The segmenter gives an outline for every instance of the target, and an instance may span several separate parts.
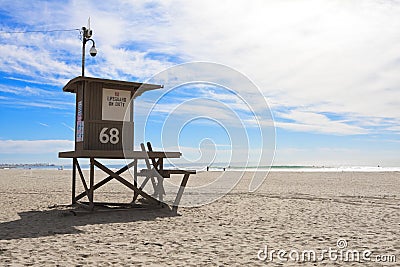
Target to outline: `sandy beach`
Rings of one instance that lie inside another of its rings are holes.
[[[238,185],[225,196],[209,204],[198,207],[180,207],[178,217],[162,209],[101,212],[74,215],[66,205],[71,201],[71,171],[41,170],[11,170],[0,170],[0,266],[7,266],[107,266],[111,265],[134,266],[322,266],[398,266],[400,259],[400,172],[378,172],[374,173],[338,172],[327,173],[271,172],[261,187],[254,193],[247,192],[248,184],[252,173],[246,173]],[[115,181],[99,191],[97,196],[105,200],[128,200],[132,194]],[[200,172],[190,178],[189,186],[220,175],[220,172]],[[367,254],[361,259],[344,257],[349,250]],[[316,259],[306,258],[304,250],[316,252]],[[330,249],[339,251],[327,255]]]

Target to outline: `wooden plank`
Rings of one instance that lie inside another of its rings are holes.
[[[160,159],[159,157],[157,161],[156,158],[150,158],[152,162],[153,168],[158,170],[162,170],[163,168],[163,158],[161,157]],[[150,152],[154,152],[152,147],[151,142],[147,142],[148,151]]]
[[[63,91],[66,92],[71,92],[75,93],[76,92],[79,85],[83,82],[98,83],[102,83],[105,87],[109,87],[110,85],[113,89],[115,87],[136,92],[138,88],[145,91],[149,90],[153,90],[163,88],[163,86],[162,85],[150,84],[141,83],[125,81],[105,79],[99,78],[78,76],[73,79],[72,79],[63,87]]]
[[[113,179],[114,179],[114,177],[108,176],[93,186],[93,190],[95,190],[104,185]],[[132,167],[132,166],[136,160],[133,161],[127,165],[126,165],[120,169],[116,172],[115,173],[117,174],[121,174],[125,172],[127,170]],[[75,199],[78,200],[82,198],[88,194],[86,192],[80,193],[82,194],[77,195]]]
[[[75,193],[76,195],[76,165],[77,159],[75,158],[73,159],[72,176],[72,204],[75,204],[76,202]]]
[[[154,176],[150,175],[148,178],[150,178],[153,188],[155,194],[156,193],[157,187],[155,181]],[[148,158],[145,158],[145,163],[148,170],[154,169],[151,166]],[[140,144],[142,151],[146,152],[146,149],[143,143]],[[142,185],[141,188],[143,188]],[[153,158],[152,161],[154,160]],[[145,179],[147,180],[149,179]]]
[[[196,174],[196,170],[177,170],[171,169],[173,170],[160,170],[158,171],[153,169],[149,170],[147,169],[143,169],[138,172],[138,176],[143,176],[152,175],[158,177],[159,175],[165,178],[170,178],[170,175],[175,174]]]
[[[147,175],[145,179],[142,183],[139,189],[141,190],[145,189],[144,188],[151,176]]]
[[[173,211],[176,213],[181,199],[185,188],[190,175],[188,172],[187,174],[185,174],[182,180],[181,185],[179,189],[178,193],[173,204]]]
[[[90,158],[90,182],[89,195],[89,199],[90,205],[93,209],[94,207],[94,174],[94,159],[92,158]]]
[[[162,202],[163,202],[163,197],[166,193],[165,194],[164,183],[164,177],[158,173],[158,175],[156,175],[157,181],[157,185],[154,191],[155,195],[158,195],[158,199]],[[164,170],[163,169],[163,158],[159,158],[157,162],[155,158],[151,158],[152,164],[154,169],[160,171]],[[148,151],[151,152],[153,152],[153,148],[152,147],[151,142],[147,142]]]
[[[146,176],[155,177],[162,176],[162,174],[165,174],[162,171],[158,171],[154,169],[143,169],[139,171],[137,175],[140,176]],[[170,177],[166,177],[164,178],[168,178]]]
[[[86,194],[88,197],[89,199],[89,190],[87,186],[86,182],[84,178],[84,176],[79,164],[78,160],[76,160],[76,166],[81,179],[83,185],[85,190]],[[80,199],[76,197],[75,199],[76,201]]]
[[[97,184],[93,186],[94,191],[95,190],[104,185],[113,179],[114,179],[113,177],[109,176],[108,176],[101,181],[97,183]],[[127,170],[131,167],[133,166],[133,164],[138,160],[135,160],[133,161],[116,172],[116,174],[121,174]],[[82,198],[88,194],[85,191],[77,196],[76,197],[76,201]]]
[[[158,163],[156,162],[155,158],[151,158],[152,164],[154,169],[158,169],[157,167]],[[152,146],[150,142],[147,142],[148,152],[153,152]],[[144,146],[143,142],[141,145],[142,151],[146,151],[144,147]],[[148,165],[149,164],[146,164],[148,168],[149,169],[150,169]],[[147,161],[148,163],[148,160]]]
[[[121,203],[121,205],[117,205],[113,206],[111,204],[108,208],[107,203],[103,203],[106,205],[102,205],[102,204],[98,202],[95,202],[95,209],[90,209],[88,203],[89,202],[77,202],[75,205],[84,209],[79,209],[69,210],[74,216],[81,215],[91,214],[95,212],[121,212],[121,211],[125,212],[135,210],[147,210],[151,209],[153,210],[157,209],[166,208],[161,206],[151,205],[137,204]]]
[[[159,201],[163,202],[163,196],[166,194],[165,191],[163,183],[164,181],[164,177],[158,176],[157,179],[157,189],[155,193],[158,194],[159,200]]]
[[[137,206],[144,206],[140,204],[127,203],[119,202],[103,202],[95,201],[93,202],[95,206],[107,206],[124,207],[129,207],[129,208]],[[86,202],[80,201],[81,204],[84,204],[89,205],[90,203],[91,202]]]
[[[163,170],[164,173],[173,174],[196,174],[196,170],[179,170],[171,169],[169,170]]]
[[[137,160],[135,160],[134,169],[134,185],[136,188],[138,184],[137,177],[138,177],[137,172],[138,174],[137,169]],[[133,195],[132,203],[134,203],[136,200],[138,196],[138,195],[135,191],[134,193],[134,197]]]
[[[155,151],[151,152],[141,151],[114,151],[92,150],[83,150],[79,151],[75,151],[59,152],[59,158],[96,158],[119,159],[132,159],[165,158],[180,158],[182,154],[179,152],[171,152]]]
[[[94,165],[123,184],[143,197],[143,198],[148,199],[148,200],[157,204],[160,204],[160,202],[156,199],[152,197],[146,193],[144,191],[140,190],[128,181],[123,178],[117,174],[113,172],[109,169],[100,163],[98,161],[94,160]]]

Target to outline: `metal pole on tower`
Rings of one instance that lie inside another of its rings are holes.
[[[92,42],[92,46],[89,52],[92,57],[94,57],[97,55],[97,51],[95,47],[95,43],[94,40],[89,37],[91,37],[93,32],[92,31],[90,28],[83,27],[82,28],[82,33],[81,31],[82,37],[82,77],[84,77],[85,73],[85,52],[86,42],[90,41]],[[90,27],[90,23],[89,26]]]

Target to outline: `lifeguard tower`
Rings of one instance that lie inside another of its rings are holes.
[[[171,209],[176,212],[185,187],[190,175],[197,172],[193,170],[165,170],[163,162],[163,158],[181,158],[181,152],[153,151],[150,143],[147,144],[147,152],[144,144],[141,144],[142,151],[134,151],[134,118],[132,100],[146,91],[160,89],[162,85],[148,84],[79,76],[71,80],[64,86],[63,91],[76,94],[75,139],[75,151],[59,152],[59,158],[72,158],[73,162],[72,171],[72,204],[78,204],[93,210],[96,205],[132,206],[139,195],[153,204],[167,206],[163,201],[163,180],[173,174],[183,174],[181,185]],[[102,203],[94,201],[94,191],[114,179],[118,181],[133,191],[134,195],[132,203]],[[115,172],[95,159],[130,159],[131,162]],[[79,158],[86,158],[90,159],[89,184],[87,183],[79,163]],[[95,184],[95,166],[106,173],[109,176]],[[120,176],[124,172],[133,167],[133,183]],[[150,195],[143,190],[144,186],[151,179],[154,190],[154,195]],[[76,189],[77,171],[85,191],[77,195]],[[146,164],[146,169],[138,170],[138,160],[143,160]],[[137,181],[138,175],[147,177],[139,187]],[[89,198],[87,202],[79,201],[86,196]]]

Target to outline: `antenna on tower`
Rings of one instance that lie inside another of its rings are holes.
[[[82,30],[83,28],[83,33],[85,38],[91,38],[91,37],[93,33],[90,27],[90,16],[88,19],[87,28],[83,27]]]
[[[92,46],[89,52],[92,57],[96,56],[97,52],[97,51],[95,47],[95,43],[93,39],[91,39],[91,37],[93,33],[90,27],[90,16],[88,19],[87,29],[86,27],[82,27],[82,69],[82,77],[84,77],[85,58],[85,46],[87,41],[91,41],[92,42]]]

